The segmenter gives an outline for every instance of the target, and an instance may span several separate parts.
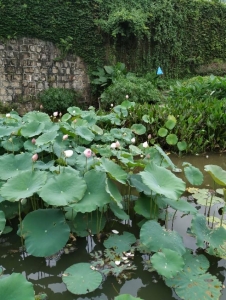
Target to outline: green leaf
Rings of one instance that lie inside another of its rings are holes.
[[[44,257],[52,255],[59,251],[62,247],[63,248],[68,240],[70,232],[70,229],[65,220],[64,214],[61,210],[55,209],[41,209],[28,213],[22,222],[22,229],[21,233],[25,241],[25,246],[28,253],[34,256],[40,257]]]
[[[110,177],[123,184],[126,184],[127,174],[119,165],[108,159],[102,157],[100,161],[101,161],[102,165],[100,166],[107,172]]]
[[[129,220],[130,216],[129,218],[129,214],[128,216],[125,211],[120,208],[119,207],[115,202],[112,202],[109,204],[110,208],[111,209],[115,216],[122,220]]]
[[[46,183],[42,188],[39,193],[39,195],[44,201],[50,205],[59,206],[65,206],[69,204],[76,203],[82,199],[85,193],[86,189],[86,183],[82,178],[77,175],[71,176],[70,171],[69,173],[62,171],[59,175],[55,175],[55,176],[48,179]]]
[[[198,191],[193,194],[193,198],[197,200],[197,203],[204,206],[210,206],[210,204],[213,205],[219,203],[225,204],[224,203],[224,199],[216,196],[215,197],[214,192],[208,189],[199,189]]]
[[[49,122],[51,121],[50,116],[49,118],[48,114],[40,112],[35,111],[31,111],[31,112],[26,113],[23,118],[23,121],[26,122],[31,122],[35,121],[40,123],[44,123]]]
[[[45,126],[45,124],[43,123],[41,123],[37,121],[33,121],[29,123],[24,125],[21,129],[21,135],[25,137],[32,137],[40,134],[40,132],[41,134]]]
[[[141,215],[147,219],[150,219],[150,196],[143,195],[141,194],[139,198],[136,200],[135,204],[134,209],[137,214]]]
[[[71,115],[76,116],[80,116],[82,112],[80,108],[78,107],[73,106],[73,107],[68,108],[67,110]]]
[[[64,271],[62,278],[63,282],[66,284],[67,288],[71,293],[79,295],[82,294],[86,294],[93,291],[99,287],[102,281],[102,276],[98,271],[90,269],[91,265],[88,263],[78,263],[71,266]]]
[[[40,190],[44,184],[47,176],[45,172],[39,171],[24,171],[10,179],[1,187],[0,192],[1,196],[5,199],[11,201],[17,201],[23,198],[27,198],[31,196]]]
[[[144,134],[146,131],[146,127],[144,125],[140,124],[133,124],[131,127],[131,129],[135,134],[140,135]]]
[[[162,201],[173,208],[173,209],[184,212],[188,212],[194,214],[198,213],[197,212],[197,209],[191,204],[189,203],[185,200],[180,199],[175,201],[171,199],[162,197],[161,200]]]
[[[201,185],[203,182],[203,175],[201,171],[197,168],[193,166],[188,166],[184,168],[185,175],[188,181],[193,185]]]
[[[93,140],[95,136],[90,129],[89,129],[85,126],[78,126],[80,127],[76,127],[75,131],[77,135],[81,136],[83,138],[87,141],[91,141]]]
[[[2,144],[1,144],[4,149],[8,151],[15,152],[19,151],[23,146],[23,141],[21,137],[11,137],[11,138],[2,142]]]
[[[5,225],[6,221],[4,212],[0,210],[0,236],[2,234],[5,227]]]
[[[168,119],[165,123],[165,127],[170,130],[171,130],[175,127],[176,123],[175,120],[171,119]]]
[[[149,197],[152,193],[151,189],[145,184],[144,184],[140,175],[141,174],[132,174],[131,176],[130,174],[129,181],[131,186],[136,188],[138,192],[142,192],[146,195],[149,195]]]
[[[114,300],[143,300],[141,298],[130,296],[132,295],[126,294],[122,294],[114,298]]]
[[[205,171],[209,173],[215,182],[220,185],[226,186],[226,171],[224,170],[220,167],[216,165],[205,165],[204,168]]]
[[[103,135],[103,129],[98,126],[94,124],[94,126],[93,124],[91,128],[93,132],[99,135]]]
[[[115,202],[116,203],[118,207],[122,209],[123,207],[122,208],[122,203],[121,203],[123,198],[122,197],[121,193],[120,193],[118,188],[111,179],[107,178],[106,183],[106,190],[107,192]]]
[[[155,253],[151,258],[150,260],[152,264],[154,269],[161,275],[167,278],[171,278],[175,276],[178,272],[183,270],[184,262],[182,257],[177,254],[179,253],[169,249],[164,249],[164,248],[159,252]]]
[[[0,279],[0,283],[1,299],[8,300],[34,300],[34,293],[33,284],[27,281],[22,274],[17,273],[13,273],[9,276],[7,276]]]
[[[141,228],[140,235],[140,239],[141,243],[151,251],[156,252],[160,251],[164,248],[170,249],[182,255],[185,253],[185,249],[182,238],[181,237],[177,232],[168,230],[169,231],[167,231],[159,225],[160,224],[153,220],[151,220],[144,223]]]
[[[49,143],[53,143],[55,139],[58,134],[57,131],[53,132],[55,131],[51,131],[46,133],[45,133],[40,136],[36,139],[36,144],[34,145],[39,146],[41,146]]]
[[[123,234],[121,235],[114,235],[116,234],[110,235],[110,237],[104,241],[104,246],[107,248],[113,248],[116,253],[121,253],[127,251],[131,249],[131,245],[135,243],[136,241],[136,239],[134,235],[128,232],[123,232]]]
[[[179,150],[179,151],[183,151],[187,149],[187,143],[184,141],[180,142],[179,143],[178,141],[177,146]]]
[[[177,200],[185,190],[185,184],[181,179],[177,177],[170,171],[164,168],[156,165],[153,162],[145,168],[145,171],[141,172],[140,173],[141,176],[144,183],[145,184],[152,190],[157,194],[161,194],[165,196],[174,200]]]
[[[174,134],[169,134],[166,138],[166,142],[170,145],[176,145],[178,141],[178,139],[176,135]]]
[[[160,128],[158,131],[158,135],[161,137],[165,137],[167,135],[168,131],[168,130],[164,128]]]
[[[100,232],[104,227],[106,223],[106,219],[105,216],[101,215],[101,214],[98,210],[89,214],[87,213],[85,214],[81,213],[77,213],[76,217],[74,218],[73,223],[74,230],[73,230],[77,235],[81,237],[85,237],[91,234],[96,234]]]

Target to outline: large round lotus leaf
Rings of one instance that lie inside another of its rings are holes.
[[[169,129],[170,130],[171,130],[175,127],[176,123],[176,121],[172,119],[168,119],[165,124],[165,127]]]
[[[64,172],[59,173],[61,174],[55,176],[48,179],[46,183],[42,188],[39,193],[39,195],[44,201],[50,205],[59,206],[65,206],[72,203],[75,203],[81,200],[86,190],[86,184],[84,180],[80,177],[78,175],[76,176],[70,176],[72,175]]]
[[[209,254],[217,256],[225,259],[226,257],[226,230],[224,227],[220,227],[215,229],[211,229],[207,227],[206,222],[206,218],[204,215],[198,214],[197,215],[193,217],[191,229],[191,231],[196,237],[197,241],[196,243],[198,247],[205,248],[206,252],[210,253]],[[208,245],[207,249],[206,245]]]
[[[160,128],[158,131],[158,135],[161,137],[165,137],[167,135],[168,131],[168,130],[164,128]]]
[[[107,172],[110,177],[123,184],[126,184],[127,176],[128,176],[126,172],[118,165],[112,161],[108,159],[102,157],[100,161],[102,162],[101,167]]]
[[[4,212],[0,210],[0,235],[1,235],[5,227],[5,225],[6,221]]]
[[[28,213],[22,222],[22,235],[25,240],[25,246],[28,253],[34,256],[39,257],[44,257],[52,255],[59,251],[62,247],[63,248],[68,240],[70,232],[70,229],[65,220],[64,214],[61,210],[55,209],[41,209]]]
[[[75,130],[76,134],[88,141],[92,141],[93,140],[95,136],[90,129],[89,129],[85,126],[80,126],[75,128],[77,129]]]
[[[16,132],[21,128],[17,125],[19,124],[14,124],[16,125],[6,126],[0,126],[0,138],[4,137],[9,136],[12,134],[10,133]]]
[[[10,179],[1,187],[0,192],[0,193],[4,199],[11,201],[17,201],[23,198],[27,198],[31,196],[35,193],[39,191],[44,184],[47,176],[45,172],[39,171],[24,171]]]
[[[18,273],[13,273],[9,276],[3,277],[0,281],[0,295],[2,300],[34,300],[34,293],[33,284],[27,281],[23,275]]]
[[[174,134],[169,134],[166,138],[166,142],[170,145],[176,145],[178,141],[178,139],[176,135]]]
[[[217,184],[226,186],[226,171],[224,170],[220,167],[216,165],[205,165],[204,168],[204,170],[210,174],[213,179]]]
[[[29,113],[25,114],[23,118],[24,122],[29,122],[36,121],[40,123],[44,123],[50,121],[50,116],[49,118],[48,114],[40,112],[34,111],[30,112],[27,112]]]
[[[153,267],[158,273],[159,274],[167,278],[171,278],[175,276],[178,272],[183,270],[184,262],[182,257],[177,254],[179,253],[169,249],[162,249],[161,252],[158,252],[154,254],[151,258],[151,262],[153,266]]]
[[[136,241],[136,240],[135,236],[131,233],[127,232],[123,232],[123,234],[121,235],[114,235],[116,234],[110,235],[110,237],[106,240],[104,242],[104,246],[107,248],[113,248],[116,253],[121,253],[127,251],[131,249],[131,245],[135,243]]]
[[[65,140],[63,140],[63,135],[58,135],[55,140],[53,146],[53,152],[58,156],[56,157],[61,157],[64,150],[65,150],[69,149],[69,145],[70,141],[69,139]]]
[[[204,206],[210,206],[210,204],[213,205],[219,203],[225,204],[224,203],[224,199],[216,196],[208,189],[199,189],[198,191],[193,194],[194,199],[196,199],[197,203]]]
[[[21,129],[21,135],[25,137],[32,137],[40,134],[44,128],[44,123],[41,123],[37,121],[32,121],[32,122],[25,124]]]
[[[91,128],[92,130],[95,134],[102,135],[103,133],[103,129],[98,126],[94,124],[94,126],[93,124]]]
[[[58,134],[58,132],[56,131],[52,131],[45,133],[40,136],[36,139],[36,146],[41,146],[48,143],[53,143],[53,142]]]
[[[70,205],[75,211],[84,213],[86,212],[90,212],[95,210],[99,207],[103,207],[104,205],[110,203],[111,199],[110,195],[106,192],[106,173],[95,170],[91,170],[91,171],[86,172],[84,177],[87,187],[85,194],[81,201],[75,204]]]
[[[115,202],[112,202],[109,204],[110,208],[111,209],[115,216],[122,220],[129,220],[130,216],[129,218],[129,214],[128,216],[125,211],[120,208],[119,207]]]
[[[161,200],[165,203],[170,206],[174,209],[179,211],[186,212],[190,213],[195,214],[197,213],[197,209],[191,204],[185,200],[180,199],[175,201],[171,199],[162,197]]]
[[[177,148],[178,146],[179,151],[183,151],[187,149],[187,143],[184,141],[179,142],[177,144]]]
[[[0,156],[0,179],[5,180],[9,178],[13,177],[21,173],[21,171],[31,170],[32,168],[32,154],[26,152],[21,154],[15,155],[12,154]]]
[[[141,194],[137,200],[136,199],[134,209],[137,214],[141,215],[147,219],[153,218],[152,219],[156,218],[156,214],[158,218],[159,208],[154,201],[150,199],[150,196],[148,196]]]
[[[6,201],[4,201],[0,203],[0,210],[4,212],[6,220],[7,219],[12,219],[16,216],[18,215],[18,203]]]
[[[149,195],[149,197],[152,193],[151,189],[145,184],[144,184],[140,175],[141,174],[133,174],[129,177],[129,181],[131,186],[136,188],[138,192],[142,192],[146,195]]]
[[[146,131],[146,127],[144,125],[140,124],[133,124],[131,128],[132,131],[138,135],[141,135],[145,133]]]
[[[1,143],[2,147],[8,151],[15,152],[19,151],[23,146],[23,141],[21,137],[12,137],[7,140],[6,140]]]
[[[143,224],[141,228],[140,235],[140,242],[150,250],[154,252],[156,252],[160,251],[164,248],[173,250],[182,255],[185,253],[185,249],[182,238],[181,237],[177,232],[168,230],[168,231],[161,227],[160,224],[153,220],[150,220]]]
[[[104,215],[101,216],[101,214],[97,209],[97,211],[89,213],[90,214],[86,213],[87,214],[78,213],[74,219],[73,223],[74,227],[74,230],[78,236],[83,237],[85,237],[91,234],[95,234],[100,232],[104,227],[106,222],[106,219]]]
[[[106,183],[106,189],[107,193],[111,196],[113,200],[117,203],[118,207],[122,209],[123,208],[122,203],[121,203],[123,199],[121,193],[120,193],[118,188],[111,179],[107,178]]]
[[[158,155],[157,157],[157,162],[159,159],[159,163],[157,163],[154,159],[155,164],[163,166],[163,162],[165,161],[172,169],[174,171],[176,169],[177,169],[175,165],[171,160],[167,154],[162,150],[162,148],[157,145],[153,145],[155,146],[150,149],[154,149],[152,151],[156,150],[155,149],[159,152],[157,153],[149,153],[151,157],[152,158],[156,156],[156,154],[160,153],[158,154],[162,155],[160,157],[160,161]],[[163,160],[164,157],[164,161]]]
[[[71,115],[76,116],[81,114],[82,112],[80,108],[78,107],[72,106],[74,107],[69,107],[67,110]]]
[[[185,265],[182,271],[177,274],[174,278],[170,279],[165,279],[166,284],[170,287],[174,288],[178,296],[185,300],[198,299],[212,300],[213,299],[219,299],[221,294],[222,284],[216,277],[208,273],[205,273],[209,265],[208,261],[203,255],[193,256],[187,251],[183,257],[184,259]]]
[[[203,181],[203,175],[201,171],[197,168],[193,166],[188,166],[184,168],[185,175],[188,181],[193,185],[201,185]]]
[[[140,298],[131,296],[130,294],[124,294],[120,295],[114,298],[114,300],[143,300]]]
[[[153,163],[149,164],[142,173],[141,171],[140,174],[144,183],[152,190],[157,194],[161,194],[165,196],[174,200],[177,200],[185,190],[185,184],[181,179],[177,177],[170,171],[163,167],[158,166]]]
[[[45,133],[50,132],[54,132],[58,131],[60,127],[59,125],[60,124],[55,122],[49,121],[47,123],[46,121],[44,125],[45,125],[43,132]]]
[[[97,271],[90,269],[91,265],[88,263],[78,263],[71,266],[64,271],[63,276],[62,278],[64,283],[66,284],[67,288],[71,293],[80,295],[81,294],[86,294],[93,291],[99,287],[102,281],[102,275]]]

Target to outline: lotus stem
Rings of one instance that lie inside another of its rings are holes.
[[[177,211],[178,210],[175,210],[172,220],[172,231],[173,229],[173,225],[174,221]]]
[[[209,206],[208,215],[207,214],[208,218],[210,216],[210,212],[212,204],[212,200],[213,200],[214,193],[211,193],[210,208]],[[215,193],[215,182],[213,182],[214,191]]]
[[[165,227],[167,230],[168,224],[168,204],[166,208],[165,222]]]
[[[21,210],[21,205],[20,200],[18,204],[19,208],[18,206],[19,210],[18,208],[19,212],[19,216],[20,228],[20,233],[21,241],[22,249],[24,249],[23,239],[22,232],[22,225]]]
[[[100,232],[101,225],[103,213],[103,208],[101,209],[101,213],[100,220],[98,230],[98,235]]]
[[[225,204],[222,210],[222,213],[220,225],[222,228],[223,219],[224,215],[224,212]]]

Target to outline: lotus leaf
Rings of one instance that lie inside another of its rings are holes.
[[[140,175],[141,174],[132,174],[129,178],[130,184],[131,186],[136,188],[138,192],[142,192],[146,195],[150,196],[152,193],[151,189],[145,184],[144,184]]]
[[[0,179],[5,180],[9,178],[13,177],[21,173],[21,171],[31,170],[32,168],[32,154],[25,152],[26,153],[18,154],[19,155],[8,154],[1,156],[0,157]]]
[[[145,171],[141,172],[140,173],[141,176],[144,183],[145,184],[152,190],[156,193],[159,194],[163,195],[174,200],[177,200],[185,190],[185,184],[181,179],[177,177],[170,171],[162,167],[155,165],[153,162],[145,168]]]
[[[7,219],[11,219],[18,215],[18,203],[11,202],[7,201],[4,201],[0,203],[0,210],[2,210],[4,212],[6,220]]]
[[[115,216],[122,220],[129,220],[130,216],[129,218],[129,215],[126,214],[125,211],[120,208],[119,207],[115,202],[112,202],[109,204],[110,208],[111,209]]]
[[[45,127],[44,128],[43,133],[51,132],[55,132],[59,130],[60,127],[58,123],[49,121],[44,123]]]
[[[104,133],[102,129],[103,128],[101,128],[98,126],[94,124],[94,126],[93,124],[91,128],[92,130],[95,134],[102,135]]]
[[[158,217],[159,209],[158,205],[155,203],[153,199],[150,199],[150,197],[141,194],[139,198],[136,200],[134,208],[135,212],[143,216],[147,219],[154,219]]]
[[[25,240],[25,246],[28,253],[34,256],[40,257],[44,257],[52,255],[59,251],[62,247],[63,248],[68,240],[70,232],[70,229],[65,220],[64,214],[61,210],[55,209],[40,209],[29,213],[25,217],[22,222],[22,235]]]
[[[53,143],[55,139],[58,134],[58,132],[56,131],[49,131],[51,132],[44,133],[36,139],[36,146],[41,146],[49,143]]]
[[[122,209],[123,207],[122,208],[122,203],[121,203],[123,198],[122,197],[122,196],[119,191],[118,188],[111,179],[107,178],[106,183],[106,192],[108,193],[118,206],[118,207]]]
[[[171,130],[175,127],[176,123],[176,118],[175,120],[173,119],[168,119],[165,123],[165,127],[169,129],[170,130]]]
[[[141,298],[130,296],[132,295],[127,294],[123,294],[121,295],[120,295],[114,298],[114,300],[143,300]]]
[[[63,155],[63,151],[68,149],[69,147],[70,140],[69,139],[65,140],[63,140],[63,135],[58,135],[55,139],[53,145],[53,152],[58,156],[56,157],[61,157]]]
[[[22,274],[17,273],[13,273],[9,276],[7,276],[0,279],[0,289],[1,299],[8,300],[34,300],[34,293],[33,284],[27,281]]]
[[[82,112],[80,108],[78,107],[73,106],[73,107],[68,108],[67,110],[71,115],[76,116],[80,116]]]
[[[187,149],[187,143],[184,141],[179,142],[177,144],[177,148],[178,146],[179,151],[183,151]]]
[[[113,248],[116,253],[121,253],[127,251],[131,249],[131,245],[136,242],[136,239],[134,235],[128,232],[123,232],[123,234],[121,235],[110,235],[110,237],[106,240],[104,242],[104,246],[107,248]]]
[[[100,161],[101,161],[102,165],[101,166],[108,174],[111,177],[117,181],[123,184],[126,184],[127,174],[121,167],[112,161],[108,159],[102,157]]]
[[[141,135],[145,133],[146,131],[146,127],[144,125],[140,124],[134,124],[131,126],[131,130],[138,135]]]
[[[21,137],[12,137],[9,139],[1,142],[2,147],[8,151],[15,152],[19,151],[23,146],[23,141]]]
[[[110,131],[110,133],[114,138],[115,139],[119,139],[119,140],[123,138],[123,133],[121,129],[116,128],[112,128]]]
[[[116,114],[121,115],[121,113],[123,117],[127,117],[128,115],[128,110],[124,107],[123,107],[120,105],[116,106],[113,108],[113,110]]]
[[[205,273],[210,264],[204,255],[193,256],[188,250],[184,256],[183,256],[185,264],[183,271],[178,273],[174,278],[170,279],[165,279],[166,284],[170,287],[173,287],[178,296],[185,300],[197,299],[210,300],[215,299],[219,299],[221,292],[222,285],[220,281],[214,276],[208,273]]]
[[[132,154],[135,155],[139,155],[143,153],[139,148],[133,145],[129,145],[129,148]]]
[[[24,123],[25,122],[29,122],[36,121],[40,123],[45,123],[49,121],[50,121],[50,116],[49,118],[48,114],[40,112],[35,111],[31,111],[31,112],[26,113],[23,118]]]
[[[188,181],[193,185],[201,185],[203,182],[203,175],[201,171],[197,168],[193,166],[190,165],[190,166],[185,167],[184,169],[185,175]]]
[[[169,249],[164,249],[164,248],[159,252],[155,253],[151,258],[151,262],[155,270],[161,275],[167,278],[171,278],[175,276],[178,272],[183,270],[184,262],[182,257],[177,254],[179,253]]]
[[[38,171],[24,171],[17,175],[11,178],[1,187],[0,192],[0,193],[4,199],[11,201],[17,201],[21,199],[30,197],[31,196],[42,188],[45,183],[46,179],[47,176],[45,172],[37,170]]]
[[[105,216],[101,215],[101,213],[97,211],[93,212],[89,213],[91,214],[85,213],[87,214],[78,213],[74,219],[73,223],[74,229],[74,230],[78,236],[83,237],[85,237],[91,234],[96,234],[100,232],[104,227],[106,222],[106,220]]]
[[[160,128],[158,131],[158,135],[161,137],[165,137],[168,133],[168,130],[164,128]]]
[[[150,250],[154,252],[156,252],[160,251],[164,248],[173,250],[182,255],[185,253],[185,249],[182,238],[181,237],[177,232],[168,230],[168,231],[161,227],[160,224],[153,220],[150,220],[143,224],[141,228],[140,235],[140,240],[142,244]]]
[[[2,234],[5,227],[5,225],[6,221],[4,212],[0,210],[0,236]]]
[[[70,205],[75,211],[84,213],[86,212],[90,212],[95,210],[99,207],[103,207],[104,205],[110,203],[111,199],[110,195],[106,192],[106,174],[102,172],[96,170],[92,170],[85,173],[84,177],[87,187],[85,194],[81,201],[75,204]]]
[[[209,173],[215,182],[220,185],[226,186],[226,171],[224,170],[220,167],[216,165],[205,165],[204,170]]]
[[[76,203],[82,199],[85,193],[86,189],[86,183],[82,178],[77,175],[73,176],[65,172],[61,172],[60,174],[53,177],[49,178],[44,186],[40,189],[39,195],[44,201],[50,205],[59,206],[65,206],[69,204]]]
[[[161,200],[162,201],[173,208],[173,209],[184,212],[188,212],[194,214],[198,213],[197,212],[197,210],[193,205],[189,203],[185,200],[180,199],[175,201],[176,200],[170,200],[172,199],[162,197]]]
[[[16,132],[21,128],[17,125],[19,124],[16,124],[8,126],[3,126],[1,127],[0,125],[0,138],[9,136],[14,132]]]
[[[68,113],[66,113],[62,116],[61,121],[63,122],[67,122],[71,117],[72,116]]]
[[[67,288],[71,293],[80,295],[81,294],[86,294],[93,291],[99,287],[102,281],[102,275],[97,271],[91,269],[89,263],[78,263],[71,266],[65,270],[62,278],[64,283],[66,284]]]
[[[80,126],[76,127],[76,131],[75,129],[76,134],[83,138],[87,141],[89,141],[89,142],[93,140],[95,136],[90,129],[85,126]]]
[[[210,190],[206,189],[199,189],[198,191],[193,194],[194,199],[196,199],[198,204],[205,206],[208,206],[213,205],[219,203],[224,203],[224,199],[219,197],[215,196],[213,191],[211,192]]]
[[[44,130],[45,124],[43,123],[41,123],[37,121],[34,121],[30,122],[24,125],[21,129],[21,135],[25,137],[31,137],[39,135],[41,132],[42,134],[43,128]]]
[[[205,248],[208,253],[225,259],[226,257],[226,229],[222,227],[221,227],[214,229],[209,229],[206,224],[206,219],[204,215],[198,214],[197,215],[193,217],[191,229],[191,232],[196,235],[197,241],[196,243],[198,247]]]
[[[176,135],[174,134],[169,134],[166,138],[166,142],[170,145],[176,145],[178,141],[178,139]]]

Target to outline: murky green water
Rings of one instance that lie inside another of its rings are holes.
[[[99,299],[104,300],[112,299],[119,294],[128,293],[146,300],[152,299],[157,300],[179,299],[171,289],[167,287],[161,277],[155,272],[151,273],[144,271],[142,262],[145,257],[137,254],[134,259],[138,270],[131,275],[131,279],[119,283],[113,276],[109,277],[103,282],[101,287],[94,292],[90,293],[85,296],[76,296],[68,292],[65,285],[62,281],[62,274],[64,270],[73,264],[80,262],[86,262],[90,261],[90,257],[89,252],[93,250],[96,251],[102,249],[101,243],[97,241],[95,237],[82,238],[78,238],[75,244],[76,250],[68,254],[63,253],[59,259],[47,259],[28,256],[24,253],[19,251],[21,244],[20,238],[16,234],[16,229],[11,233],[0,238],[0,265],[5,269],[4,274],[10,274],[13,272],[22,273],[29,281],[33,283],[36,293],[45,292],[51,300]],[[204,164],[217,164],[226,170],[226,155],[208,154],[208,158],[205,156],[192,156],[184,158],[172,157],[174,163],[181,169],[182,162],[187,161],[198,167],[203,171]],[[183,237],[185,246],[192,249],[196,249],[195,240],[186,233],[191,220],[191,216],[182,217],[182,213],[177,212],[173,224],[171,219],[168,223],[168,228],[172,228],[180,233]],[[213,257],[207,256],[210,262],[210,267],[209,272],[217,277],[226,287],[226,261]],[[112,226],[120,232],[125,231],[129,231],[134,233],[138,237],[138,228],[133,226],[137,220],[131,220],[130,224],[114,223]],[[212,185],[210,176],[205,174],[205,185]],[[226,291],[224,291],[220,299],[226,300]]]

